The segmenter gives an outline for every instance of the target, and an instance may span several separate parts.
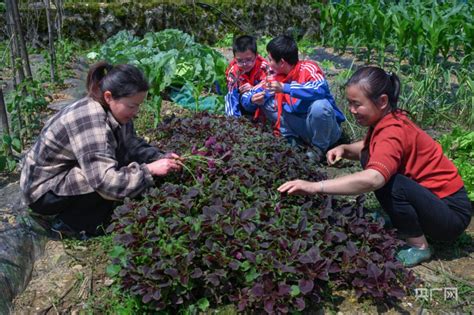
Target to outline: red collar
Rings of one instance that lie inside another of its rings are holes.
[[[276,75],[276,79],[277,81],[286,83],[288,82],[297,81],[298,76],[299,76],[301,65],[301,61],[298,61],[298,62],[291,70],[287,75],[281,73]]]

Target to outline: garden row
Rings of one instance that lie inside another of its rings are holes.
[[[126,31],[120,32],[105,43],[97,52],[88,55],[97,59],[105,59],[113,63],[129,63],[137,65],[145,72],[151,83],[150,97],[144,104],[146,115],[151,117],[155,128],[160,120],[161,104],[163,97],[179,103],[181,95],[190,95],[193,102],[183,104],[193,111],[208,110],[222,114],[223,102],[223,95],[226,91],[224,72],[227,62],[221,54],[210,48],[195,42],[191,36],[177,30],[166,30],[158,33],[148,33],[142,38],[137,37]],[[453,73],[440,65],[430,67],[412,66],[402,73],[402,93],[399,105],[410,112],[419,123],[425,126],[433,126],[442,127],[455,124],[470,127],[474,122],[474,81],[473,74],[461,69],[457,77],[467,80],[465,84],[458,85],[453,83]],[[445,136],[442,140],[445,151],[456,162],[472,200],[474,200],[474,176],[473,172],[474,156],[474,142],[473,133],[460,128],[451,135]],[[342,86],[355,68],[342,72],[334,79],[332,87],[341,108],[345,110]],[[259,50],[265,55],[265,43],[269,38],[265,37],[259,40]],[[346,113],[350,122],[352,119],[350,113]],[[323,65],[328,64],[322,61]]]
[[[361,48],[365,53],[368,62],[372,61],[376,51],[377,62],[383,66],[386,58],[386,52],[390,51],[395,55],[399,63],[406,59],[412,64],[431,64],[439,62],[440,54],[446,62],[449,57],[453,57],[464,65],[469,65],[473,61],[474,47],[474,4],[470,1],[458,1],[454,0],[444,1],[419,0],[413,1],[371,1],[353,0],[349,1],[331,1],[327,3],[315,2],[314,6],[320,10],[320,34],[323,46],[330,46],[343,52],[350,47],[357,53]]]
[[[289,148],[284,140],[276,141],[272,133],[263,131],[246,121],[201,113],[187,118],[175,118],[146,133],[159,148],[180,153],[184,159],[184,172],[156,182],[157,187],[150,190],[139,200],[129,200],[114,211],[114,220],[108,231],[114,233],[114,246],[109,273],[118,279],[124,293],[138,298],[142,312],[162,310],[168,313],[204,311],[234,304],[235,310],[252,312],[283,313],[319,308],[329,301],[337,290],[355,290],[357,297],[391,301],[403,297],[415,283],[413,274],[404,269],[394,256],[399,243],[393,230],[385,230],[382,224],[365,215],[361,202],[342,204],[327,197],[292,197],[279,194],[275,188],[287,180],[297,178],[320,180],[326,176],[314,161],[302,151]]]

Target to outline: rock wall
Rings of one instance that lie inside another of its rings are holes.
[[[133,29],[139,36],[149,31],[158,31],[168,28],[176,28],[193,35],[198,41],[212,44],[222,37],[227,33],[242,34],[246,33],[258,36],[265,35],[273,36],[285,33],[299,38],[305,35],[311,37],[318,34],[318,11],[310,5],[315,1],[301,1],[297,0],[283,1],[195,1],[122,1],[111,3],[92,3],[84,2],[66,3],[64,9],[63,34],[68,37],[89,42],[94,41],[103,41],[123,29]],[[25,32],[38,35],[41,41],[47,41],[47,29],[45,19],[44,8],[41,3],[21,8],[22,16],[35,14],[39,19],[37,32]],[[5,23],[0,19],[0,24]]]

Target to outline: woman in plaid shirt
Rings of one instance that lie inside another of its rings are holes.
[[[88,73],[87,82],[88,96],[62,109],[47,122],[36,142],[25,156],[20,183],[25,200],[33,212],[43,215],[57,215],[52,228],[71,232],[72,236],[83,231],[89,235],[101,234],[101,227],[108,223],[112,211],[117,201],[127,197],[135,197],[148,187],[154,184],[153,176],[164,176],[171,172],[181,170],[180,157],[173,153],[164,155],[161,151],[136,136],[132,121],[137,114],[140,105],[145,99],[149,86],[142,72],[132,65],[120,65],[114,66],[102,62],[93,66]]]

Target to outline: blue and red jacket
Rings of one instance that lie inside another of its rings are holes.
[[[241,112],[239,106],[241,100],[241,96],[239,92],[239,87],[247,83],[255,86],[259,83],[265,80],[267,70],[269,66],[265,59],[261,56],[257,55],[254,67],[252,69],[249,73],[241,73],[241,70],[234,57],[226,71],[226,75],[228,92],[225,98],[225,112],[227,116],[241,117]],[[254,108],[251,112],[255,112]]]
[[[312,61],[299,61],[291,71],[287,75],[281,74],[276,74],[275,79],[283,84],[283,93],[275,93],[275,104],[278,110],[278,118],[275,127],[277,130],[279,127],[281,114],[283,110],[289,113],[302,114],[307,113],[309,108],[314,101],[322,99],[327,99],[335,111],[336,119],[339,123],[347,120],[341,110],[337,107],[334,99],[329,89],[329,85],[325,78],[324,73],[316,63]],[[247,110],[251,111],[257,109],[258,105],[251,102],[251,99],[254,94],[264,90],[263,86],[259,86],[246,93],[242,97],[242,106]]]

